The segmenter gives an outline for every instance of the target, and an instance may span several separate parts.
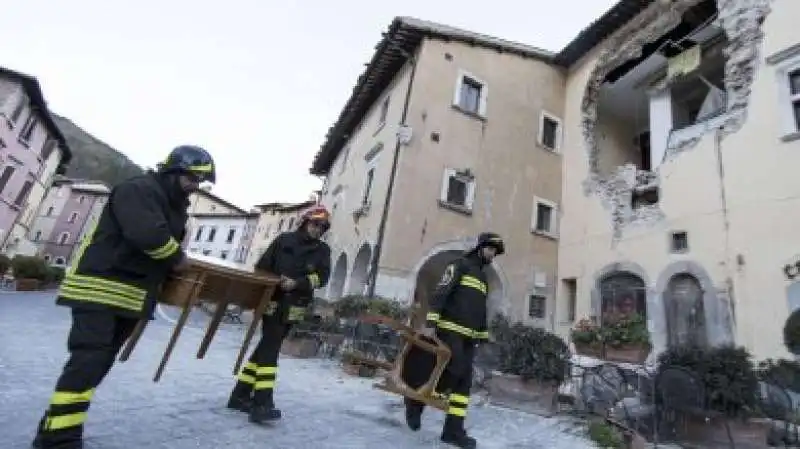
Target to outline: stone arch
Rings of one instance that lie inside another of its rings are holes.
[[[476,238],[468,238],[440,243],[431,248],[414,266],[407,279],[407,297],[416,309],[415,318],[419,319],[420,315],[427,311],[427,301],[436,283],[440,278],[447,264],[475,246]],[[490,266],[487,273],[489,292],[488,305],[490,317],[497,313],[502,313],[508,315],[511,309],[507,296],[508,282],[504,272],[496,260]]]
[[[707,271],[698,263],[688,260],[674,261],[662,270],[656,283],[655,289],[657,302],[661,305],[662,314],[660,318],[659,328],[664,337],[660,349],[666,349],[669,343],[667,336],[670,331],[669,324],[669,303],[670,299],[669,289],[670,285],[675,285],[675,279],[686,281],[686,275],[694,278],[699,286],[702,297],[703,322],[705,327],[705,344],[715,346],[733,342],[733,329],[731,325],[729,303],[727,295],[717,289]]]
[[[372,256],[372,247],[367,243],[363,243],[359,249],[354,259],[351,272],[348,283],[347,289],[348,295],[363,295],[368,279],[368,275],[369,267]]]
[[[618,274],[628,274],[639,278],[642,282],[646,290],[646,305],[648,312],[648,321],[652,304],[650,300],[651,295],[650,280],[646,272],[642,266],[634,262],[628,261],[621,261],[608,264],[595,273],[591,295],[591,304],[592,316],[599,319],[602,313],[602,303],[601,286],[602,282],[611,276]]]
[[[336,300],[342,297],[348,270],[347,267],[348,264],[346,252],[341,252],[333,265],[333,266],[328,287],[327,296],[329,300]]]

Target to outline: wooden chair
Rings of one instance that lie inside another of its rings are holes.
[[[386,370],[382,381],[375,384],[374,388],[406,397],[436,408],[446,411],[449,405],[446,397],[437,394],[435,390],[451,356],[451,350],[436,336],[428,337],[407,325],[389,317],[371,315],[360,318],[363,323],[382,324],[389,327],[400,335],[404,341],[402,349],[393,362],[387,362],[362,358],[359,363],[375,366]],[[435,355],[435,365],[427,381],[418,388],[411,387],[403,379],[403,369],[408,356],[415,347]]]

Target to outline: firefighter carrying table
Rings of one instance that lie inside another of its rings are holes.
[[[197,354],[198,359],[203,359],[230,303],[241,306],[243,310],[253,310],[253,319],[247,330],[233,370],[234,375],[239,371],[256,330],[280,280],[278,276],[264,272],[254,272],[240,266],[193,254],[189,256],[189,268],[178,275],[171,276],[165,283],[157,300],[161,303],[181,308],[181,314],[174,327],[172,334],[155,375],[153,381],[159,381],[180,335],[192,310],[199,302],[200,298],[216,305],[216,309],[209,323]],[[119,358],[120,362],[127,361],[141,336],[149,320],[147,316],[139,321]]]

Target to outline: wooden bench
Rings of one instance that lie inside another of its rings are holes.
[[[253,319],[247,330],[233,370],[234,375],[238,373],[256,330],[280,280],[277,276],[264,272],[253,272],[200,259],[192,255],[190,259],[190,267],[179,275],[172,276],[164,285],[160,295],[157,299],[158,303],[172,305],[181,308],[181,313],[176,323],[153,380],[159,382],[173,350],[191,312],[199,302],[199,298],[216,304],[216,308],[208,325],[197,354],[198,359],[203,359],[213,338],[228,310],[228,304],[234,304],[240,306],[242,310],[253,310]],[[138,323],[120,355],[119,362],[127,361],[140,338],[148,322],[148,318],[143,318]]]
[[[403,347],[393,362],[388,362],[366,359],[359,360],[359,363],[375,366],[384,369],[386,372],[381,382],[375,384],[374,388],[409,398],[426,404],[444,411],[448,409],[449,405],[446,397],[437,394],[435,390],[451,356],[451,351],[437,336],[428,337],[407,325],[389,317],[372,315],[362,317],[361,322],[386,325],[400,335],[404,341]],[[435,356],[435,365],[427,381],[418,388],[412,388],[402,378],[404,364],[412,348],[418,348],[431,353]]]

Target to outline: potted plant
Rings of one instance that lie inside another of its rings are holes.
[[[523,409],[548,416],[554,414],[557,410],[558,388],[567,377],[569,368],[569,350],[567,344],[559,337],[542,329],[533,327],[520,323],[510,323],[508,319],[500,315],[493,320],[492,326],[493,345],[496,351],[498,373],[494,372],[488,382],[488,388],[492,402]]]
[[[646,359],[652,348],[646,322],[643,316],[638,314],[615,316],[609,319],[606,325],[601,328],[606,360],[617,362],[642,364]]]
[[[772,426],[769,420],[763,418],[757,410],[758,400],[758,380],[756,368],[749,353],[743,348],[724,346],[712,348],[703,348],[689,346],[670,349],[659,356],[659,370],[671,366],[680,366],[693,372],[702,383],[705,391],[705,404],[706,416],[691,416],[686,422],[686,438],[691,442],[701,444],[705,447],[728,447],[728,428],[733,439],[737,443],[737,447],[766,447],[768,434]]]
[[[795,355],[800,355],[800,308],[792,312],[786,321],[783,330],[784,344],[789,352]]]
[[[38,290],[42,282],[47,279],[48,267],[47,263],[42,259],[32,256],[17,255],[11,260],[11,264],[15,280],[17,291],[31,291]]]
[[[575,346],[575,352],[580,355],[601,359],[604,358],[604,354],[603,339],[600,327],[595,324],[592,320],[584,318],[577,322],[570,334],[572,342]]]

